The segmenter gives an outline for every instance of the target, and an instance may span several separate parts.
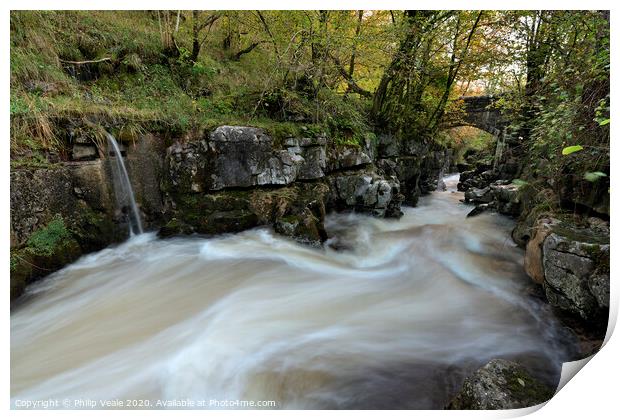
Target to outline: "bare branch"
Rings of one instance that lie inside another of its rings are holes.
[[[99,59],[95,60],[75,61],[65,60],[59,59],[60,62],[70,64],[78,65],[96,63],[113,60],[109,57]]]

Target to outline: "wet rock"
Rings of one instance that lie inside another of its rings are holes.
[[[72,230],[76,232],[94,227],[93,213],[111,216],[115,210],[109,180],[106,176],[105,165],[101,162],[89,163],[70,165],[61,165],[49,168],[30,170],[18,170],[11,172],[10,189],[11,226],[17,245],[24,245],[28,239],[34,232],[43,228],[55,217],[60,215]]]
[[[406,136],[401,141],[401,156],[416,156],[424,158],[429,157],[431,160],[430,165],[439,168],[443,167],[444,163],[444,150],[430,150],[433,145],[429,146],[429,143],[422,138]]]
[[[370,156],[359,146],[339,145],[335,145],[328,149],[327,156],[327,172],[333,172],[339,170],[356,168],[365,165],[372,163]]]
[[[378,138],[378,156],[382,158],[391,158],[396,157],[400,155],[400,142],[398,138],[390,134],[381,134]]]
[[[393,178],[387,179],[375,172],[361,170],[363,171],[352,171],[330,175],[326,178],[330,186],[330,205],[337,209],[346,209],[351,208],[357,211],[362,212],[369,213],[379,217],[384,217],[400,211],[400,203],[402,200],[402,196],[399,191],[399,181]]]
[[[489,204],[479,204],[472,210],[468,213],[466,217],[468,218],[477,216],[481,214],[490,208]]]
[[[290,138],[285,140],[285,145],[289,153],[301,156],[304,159],[299,168],[297,180],[312,180],[322,178],[327,165],[326,158],[326,139],[323,137],[315,138]]]
[[[418,199],[422,193],[419,186],[419,182],[421,175],[421,158],[413,156],[404,156],[392,159],[379,159],[376,163],[377,167],[384,175],[388,179],[394,179],[398,181],[399,187],[399,192],[402,196],[401,202],[413,206],[417,205]]]
[[[210,227],[211,233],[232,232],[230,233],[239,232],[258,226],[259,224],[258,216],[252,211],[245,209],[233,209],[225,211],[216,211],[206,216],[205,224]]]
[[[445,168],[449,166],[449,160],[450,150],[429,150],[425,145],[419,145],[415,150],[414,156],[421,156],[420,169],[418,184],[421,194],[427,194],[437,190],[438,183]]]
[[[461,172],[457,189],[459,191],[466,191],[473,188],[483,189],[493,182],[493,180],[497,179],[498,174],[490,169],[488,165],[480,165],[475,169]]]
[[[448,404],[447,409],[460,410],[488,410],[525,408],[540,404],[549,400],[553,395],[553,390],[532,377],[524,368],[515,362],[499,359],[493,359],[465,380],[461,390],[457,396]]]
[[[512,238],[518,246],[525,248],[526,244],[534,235],[534,229],[540,219],[553,217],[553,214],[549,210],[548,206],[536,206],[536,201],[527,197],[521,199],[524,207],[529,206],[531,209],[524,208],[517,221],[517,223],[511,234]]]
[[[552,232],[548,234],[543,243],[543,255],[544,281],[543,286],[549,302],[555,307],[581,317],[585,321],[603,326],[607,323],[609,295],[609,249],[608,238],[602,237],[588,229],[577,228],[566,224],[561,224],[553,227]]]
[[[13,298],[20,294],[25,285],[62,267],[83,253],[96,251],[127,237],[127,231],[114,198],[110,161],[106,159],[64,163],[38,169],[19,169],[11,172],[11,224],[13,261],[11,271]],[[147,216],[145,226],[161,222],[162,202],[160,187],[163,149],[161,139],[140,139],[128,149],[127,167],[142,214]],[[58,243],[60,247],[45,254],[32,245],[32,237],[45,234],[53,221],[61,218],[69,236]],[[94,147],[88,144],[76,143],[76,145]]]
[[[177,142],[168,148],[166,154],[166,178],[163,180],[166,184],[165,189],[173,189],[179,193],[186,192],[201,192],[204,188],[203,181],[205,169],[205,165],[203,151],[205,147],[202,143],[195,141],[191,141],[186,143]]]
[[[278,233],[296,239],[300,242],[316,246],[320,245],[328,238],[324,227],[321,218],[316,215],[309,209],[305,209],[299,214],[292,214],[278,219],[274,224],[274,230]]]
[[[509,159],[509,160],[503,163],[499,164],[497,168],[497,172],[499,177],[505,179],[514,179],[519,172],[521,165],[517,161],[513,159]]]
[[[143,225],[147,228],[155,226],[160,226],[164,223],[163,216],[163,205],[164,203],[161,186],[162,180],[166,175],[164,168],[164,159],[166,151],[165,143],[163,139],[159,137],[151,135],[143,135],[135,142],[130,144],[127,149],[127,156],[125,161],[134,192],[136,200],[143,218]]]
[[[325,146],[326,142],[325,138],[289,138],[284,141],[285,149],[275,150],[272,139],[261,129],[252,127],[220,126],[208,135],[208,139],[199,140],[195,139],[185,143],[178,142],[168,148],[166,162],[170,186],[185,192],[197,192],[215,191],[231,188],[276,185],[288,185],[297,180],[312,180],[322,178],[328,165]],[[344,154],[340,166],[350,164],[355,165],[360,164],[352,154]]]
[[[582,175],[574,173],[575,171],[568,169],[569,173],[566,173],[554,180],[554,188],[558,193],[560,199],[564,207],[569,208],[577,208],[583,213],[609,218],[610,212],[610,196],[609,192],[610,184],[610,179],[608,176],[602,177],[593,182],[585,180]],[[609,174],[609,168],[602,168],[603,173]]]
[[[465,192],[465,202],[482,203],[490,203],[493,199],[493,195],[490,187],[483,188],[472,188]]]
[[[461,173],[472,171],[472,165],[468,163],[459,163],[457,164],[456,165],[456,169],[459,173],[463,174]]]
[[[518,216],[521,212],[521,200],[518,186],[507,181],[500,180],[495,182],[490,185],[491,193],[496,204],[495,206],[500,213],[513,216]]]
[[[158,236],[164,238],[179,235],[187,235],[193,233],[194,230],[191,226],[176,218],[173,218],[160,228],[158,232]]]
[[[250,190],[228,190],[209,193],[179,193],[172,190],[169,194],[171,199],[168,217],[170,221],[160,231],[161,236],[192,233],[213,234],[239,231],[262,225],[272,225],[279,233],[287,235],[306,243],[320,243],[326,239],[325,231],[323,225],[325,214],[325,198],[329,188],[323,183],[296,183],[285,187],[275,188],[257,188]]]
[[[98,158],[99,156],[96,146],[92,145],[74,144],[72,150],[72,159],[77,161],[82,160],[93,160]]]

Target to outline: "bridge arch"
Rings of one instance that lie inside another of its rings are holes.
[[[461,121],[451,125],[451,128],[462,126],[471,126],[491,134],[496,141],[496,146],[493,166],[496,168],[501,159],[505,149],[507,140],[506,130],[509,123],[504,117],[499,109],[493,106],[501,96],[485,95],[479,96],[463,96],[458,99],[464,103],[464,109],[465,113]]]
[[[501,136],[508,124],[502,115],[499,109],[493,107],[494,103],[500,98],[497,96],[486,95],[482,96],[465,96],[458,99],[464,103],[464,108],[465,114],[463,118],[462,123],[457,125],[469,125],[487,132],[497,137]]]

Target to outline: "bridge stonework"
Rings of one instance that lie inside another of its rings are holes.
[[[463,119],[464,125],[470,125],[490,133],[495,136],[500,136],[509,123],[503,118],[499,109],[492,106],[500,98],[496,96],[470,96],[458,98],[464,102],[465,115]]]
[[[509,122],[502,115],[499,109],[493,106],[493,105],[500,97],[487,95],[488,96],[472,96],[458,98],[464,102],[465,114],[460,125],[467,125],[472,126],[489,133],[496,139],[496,147],[494,161],[494,168],[497,166],[501,159],[509,139],[506,132]]]

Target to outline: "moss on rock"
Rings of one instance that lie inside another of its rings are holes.
[[[24,290],[28,283],[61,268],[79,257],[82,253],[82,249],[71,233],[62,217],[57,216],[44,227],[34,232],[29,238],[25,247],[11,251],[10,269],[11,283],[11,300],[17,298]]]
[[[553,395],[553,390],[533,377],[525,368],[514,362],[500,359],[493,359],[465,380],[461,390],[445,408],[456,410],[468,410],[509,409],[524,408],[540,404],[550,399]]]

